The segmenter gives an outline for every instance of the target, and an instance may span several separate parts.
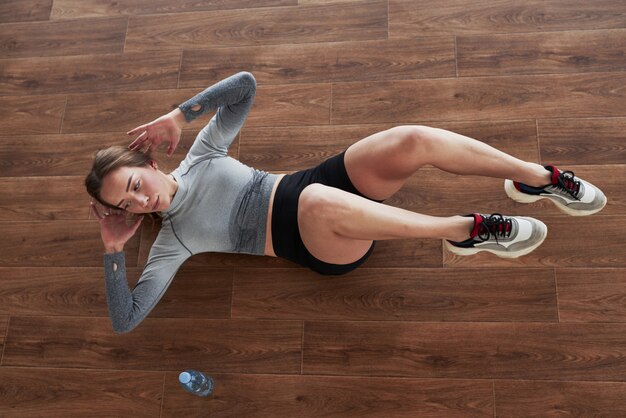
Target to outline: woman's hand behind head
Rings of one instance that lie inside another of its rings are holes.
[[[128,224],[129,217],[127,212],[119,209],[113,209],[101,206],[99,210],[95,203],[91,201],[90,205],[91,211],[100,224],[101,236],[106,252],[110,253],[122,251],[125,244],[135,234],[143,219],[143,216],[138,217],[130,224]]]

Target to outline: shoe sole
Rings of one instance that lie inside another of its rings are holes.
[[[534,222],[541,225],[543,233],[539,241],[532,246],[513,252],[507,252],[481,248],[463,248],[454,246],[447,241],[444,241],[444,247],[451,253],[462,256],[467,256],[476,254],[480,252],[489,252],[501,258],[515,259],[528,254],[540,246],[544,241],[547,236],[548,228],[544,223],[538,220],[534,219]]]
[[[532,203],[544,199],[546,199],[550,201],[562,212],[572,216],[586,216],[594,214],[598,212],[604,208],[604,205],[598,209],[589,210],[573,209],[554,200],[546,196],[539,196],[523,193],[516,189],[512,181],[507,179],[504,184],[505,193],[513,200],[520,203]]]

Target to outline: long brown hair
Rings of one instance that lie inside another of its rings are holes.
[[[153,159],[150,155],[139,151],[129,149],[125,147],[116,145],[108,148],[99,150],[95,155],[91,170],[85,179],[85,186],[88,194],[101,204],[106,207],[119,210],[119,208],[104,201],[101,196],[103,181],[105,177],[120,167],[141,167],[148,166]],[[161,219],[156,213],[149,213],[153,220]]]

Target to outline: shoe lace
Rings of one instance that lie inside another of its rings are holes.
[[[578,196],[580,189],[581,181],[576,180],[572,171],[564,171],[559,174],[558,179],[558,184],[554,186],[560,190],[564,191],[575,199],[580,200]]]
[[[478,237],[484,241],[488,240],[492,235],[494,238],[498,244],[498,238],[506,238],[510,236],[512,232],[512,222],[511,218],[505,218],[502,214],[495,213],[486,218],[485,216],[478,232]]]

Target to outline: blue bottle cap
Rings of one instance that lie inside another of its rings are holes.
[[[183,384],[186,384],[190,382],[191,381],[191,377],[190,373],[186,372],[181,372],[179,376],[179,382]]]

